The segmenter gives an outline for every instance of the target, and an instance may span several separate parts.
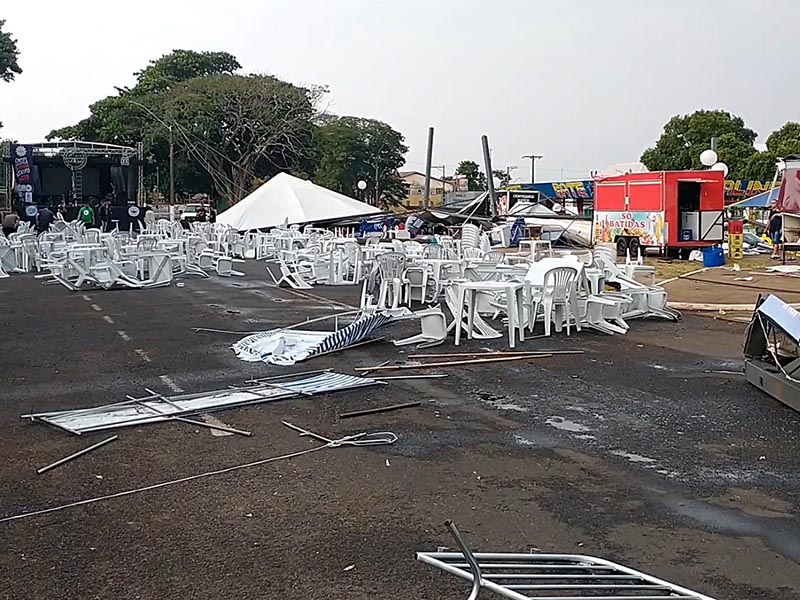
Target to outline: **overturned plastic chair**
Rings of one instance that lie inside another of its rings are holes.
[[[415,312],[414,316],[420,318],[421,328],[422,330],[420,334],[407,338],[393,342],[395,346],[401,346],[417,344],[421,348],[425,348],[435,346],[444,342],[447,337],[447,327],[446,318],[444,313],[439,306],[438,306],[421,311]]]

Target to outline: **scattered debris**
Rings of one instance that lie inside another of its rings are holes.
[[[62,465],[99,448],[109,443],[117,440],[119,436],[115,435],[86,448],[37,470],[37,474],[42,474],[50,470]],[[95,476],[98,478],[102,478],[102,476]]]
[[[14,515],[0,518],[1,523],[52,513],[79,506],[83,506],[100,502],[163,488],[187,482],[263,465],[273,462],[294,458],[322,450],[350,446],[368,446],[393,444],[398,440],[398,436],[392,432],[361,433],[347,436],[339,439],[330,439],[287,422],[283,421],[283,425],[321,442],[321,444],[288,454],[262,459],[247,463],[233,466],[154,484],[139,488],[127,490],[44,509],[21,513]]]
[[[356,371],[365,371],[369,370],[372,372],[390,370],[421,369],[443,367],[500,362],[526,360],[551,357],[553,354],[538,354],[534,355],[530,355],[507,357],[483,359],[460,360],[456,361],[413,364],[406,364],[380,367],[358,368],[353,369]]]
[[[404,403],[355,411],[337,414],[340,419],[344,419],[392,411],[421,406],[422,402],[420,401],[414,401],[412,402]]]
[[[378,380],[327,371],[304,377],[292,374],[250,381],[245,385],[226,389],[189,394],[166,396],[150,391],[148,396],[137,398],[129,396],[122,402],[91,408],[24,415],[23,418],[28,418],[54,426],[76,435],[117,428],[184,419],[195,425],[228,431],[246,436],[250,433],[185,418],[191,416],[227,409],[283,400],[300,396],[308,396],[384,384]],[[286,380],[279,383],[275,380]]]
[[[526,553],[472,553],[454,523],[447,521],[446,525],[461,552],[420,552],[415,555],[418,560],[470,582],[472,586],[469,599],[476,600],[482,588],[506,598],[522,600],[526,599],[563,597],[572,600],[583,598],[601,598],[608,600],[684,598],[694,600],[715,600],[710,597],[601,558],[583,555]],[[576,542],[577,546],[582,547],[584,542]]]

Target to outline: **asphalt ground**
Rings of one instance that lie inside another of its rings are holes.
[[[442,523],[453,518],[476,551],[587,553],[619,562],[718,598],[783,600],[800,597],[800,416],[749,386],[740,375],[743,324],[688,315],[678,324],[656,321],[634,322],[629,335],[608,337],[586,332],[525,341],[517,350],[583,350],[585,354],[443,369],[444,379],[398,381],[386,385],[217,413],[224,424],[254,432],[252,437],[214,435],[207,429],[176,422],[119,430],[120,440],[41,476],[35,470],[109,435],[74,436],[19,418],[22,413],[93,406],[118,401],[149,387],[165,394],[215,389],[256,377],[327,368],[351,374],[353,368],[400,360],[409,352],[384,341],[283,368],[239,361],[228,347],[238,336],[193,332],[192,327],[255,332],[345,310],[359,296],[354,288],[315,288],[309,294],[277,289],[265,279],[262,265],[249,262],[245,278],[186,279],[184,287],[77,293],[23,275],[0,281],[1,518],[312,448],[316,444],[281,425],[283,419],[331,437],[366,431],[394,431],[400,438],[394,446],[328,449],[277,462],[34,517],[0,523],[0,599],[135,599],[372,598],[459,599],[467,596],[467,584],[414,560],[414,552],[454,546]],[[336,413],[419,399],[422,407],[341,421]],[[456,348],[448,343],[430,353],[506,349],[504,341],[473,341]],[[414,323],[386,329],[388,339],[414,333]]]

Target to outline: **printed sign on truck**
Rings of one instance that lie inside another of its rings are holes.
[[[594,243],[612,243],[620,236],[638,237],[642,246],[663,246],[666,242],[664,211],[603,211],[594,213]]]

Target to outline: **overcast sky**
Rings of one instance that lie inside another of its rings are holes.
[[[407,169],[423,170],[428,125],[436,127],[434,164],[446,164],[450,173],[461,159],[481,160],[480,134],[489,135],[495,168],[520,165],[516,176],[527,182],[530,166],[519,157],[533,152],[546,157],[537,163],[537,180],[576,178],[613,163],[636,161],[672,115],[702,108],[723,108],[742,116],[762,140],[788,120],[800,120],[800,0],[242,0],[226,3],[208,0],[137,0],[133,2],[38,0],[31,2],[1,2],[0,17],[18,41],[24,73],[10,84],[0,83],[0,136],[27,142],[39,141],[53,128],[69,125],[88,115],[88,104],[114,92],[113,85],[131,85],[134,71],[173,49],[222,50],[235,54],[247,72],[266,72],[296,83],[329,85],[331,112],[382,119],[404,134],[410,147]]]

